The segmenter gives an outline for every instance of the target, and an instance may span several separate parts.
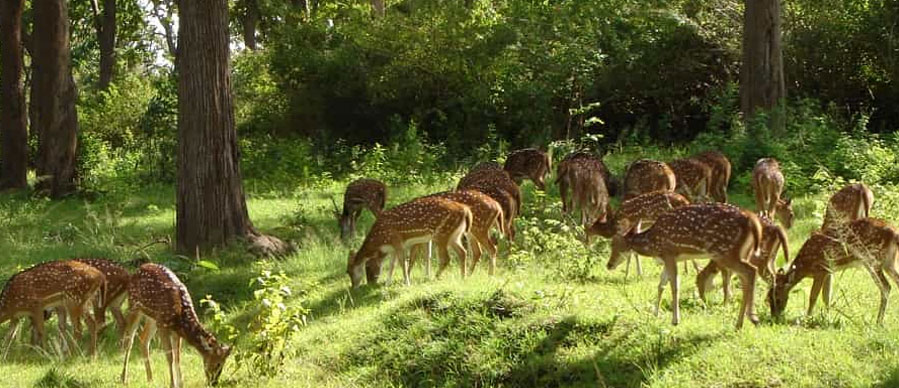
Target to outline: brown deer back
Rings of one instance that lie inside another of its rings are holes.
[[[850,222],[860,218],[868,217],[874,200],[872,190],[862,183],[856,183],[847,185],[833,195],[830,199],[826,209],[823,227],[826,228],[831,225],[836,224]]]
[[[710,167],[712,172],[710,186],[710,193],[715,200],[719,202],[727,202],[727,188],[731,175],[732,166],[729,160],[723,153],[716,151],[707,151],[696,155],[692,158],[703,162]]]
[[[106,288],[105,295],[101,298],[102,302],[100,307],[105,308],[109,303],[118,298],[127,292],[128,286],[131,276],[127,269],[121,264],[108,259],[100,258],[77,258],[72,260],[83,263],[95,268],[105,275],[106,283]]]
[[[587,233],[591,235],[599,235],[609,238],[616,234],[623,234],[639,222],[644,230],[652,226],[659,216],[670,211],[690,204],[689,200],[677,193],[671,192],[653,192],[640,195],[623,202],[615,212],[611,214],[607,221],[599,220],[590,227]]]
[[[523,179],[530,179],[541,189],[545,189],[545,176],[551,169],[551,164],[549,156],[543,152],[533,148],[528,148],[515,151],[509,154],[503,167],[514,181],[519,184]]]
[[[644,233],[633,235],[631,239],[642,239],[649,251],[664,255],[695,254],[706,254],[722,256],[736,253],[743,248],[748,234],[756,235],[754,250],[760,242],[762,230],[756,215],[733,206],[719,203],[713,204],[692,204],[674,209],[659,216],[653,226]]]
[[[376,217],[382,212],[386,203],[387,189],[384,183],[377,180],[365,178],[361,178],[350,183],[347,187],[344,196],[344,212],[348,209],[360,208],[361,207],[368,208]]]
[[[687,196],[693,203],[708,196],[711,189],[712,169],[707,165],[700,161],[692,159],[678,159],[668,163],[675,175],[676,179],[676,192]]]
[[[489,231],[499,217],[499,222],[502,223],[503,217],[503,211],[499,202],[495,200],[488,195],[476,190],[470,189],[469,190],[441,192],[430,195],[423,198],[437,197],[446,199],[460,203],[469,207],[473,216],[473,223],[470,228],[474,231]],[[504,227],[500,224],[500,231]]]
[[[67,301],[82,304],[97,293],[105,282],[105,276],[97,269],[89,265],[71,260],[62,260],[39,264],[16,274],[8,280],[0,296],[0,318],[8,318],[17,313],[41,311],[48,307],[59,305]]]
[[[662,191],[673,192],[676,187],[676,179],[673,170],[665,163],[653,160],[643,159],[635,162],[630,165],[627,170],[624,181],[624,200],[632,198],[641,194],[657,191]]]

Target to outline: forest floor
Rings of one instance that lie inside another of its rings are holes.
[[[289,356],[274,377],[259,377],[248,364],[229,361],[220,384],[225,387],[342,386],[459,386],[744,387],[899,386],[899,310],[889,307],[883,327],[874,323],[879,293],[861,268],[836,274],[833,307],[819,306],[813,317],[804,317],[810,281],[803,282],[792,295],[784,323],[771,320],[764,298],[768,286],[761,281],[755,293],[761,325],[733,329],[740,297],[724,306],[719,287],[705,306],[695,295],[695,270],[681,277],[682,320],[679,326],[670,325],[670,291],[664,294],[662,315],[651,314],[660,268],[652,261],[643,259],[645,274],[624,279],[624,270],[606,271],[607,241],[588,250],[575,240],[584,258],[517,251],[507,260],[508,247],[503,245],[496,276],[488,277],[484,263],[471,277],[461,280],[455,261],[441,280],[427,280],[421,267],[415,268],[412,286],[384,285],[350,290],[346,269],[347,248],[339,240],[330,198],[341,198],[341,185],[260,193],[249,187],[249,214],[260,230],[296,241],[300,249],[292,256],[260,264],[233,249],[203,256],[221,269],[195,265],[195,259],[171,255],[166,246],[147,244],[172,234],[174,215],[173,188],[149,188],[126,194],[105,194],[89,201],[81,198],[53,201],[29,198],[22,194],[0,196],[0,280],[34,263],[66,257],[103,256],[125,261],[144,256],[171,265],[186,282],[205,324],[211,320],[198,301],[209,294],[225,309],[228,321],[241,331],[236,344],[239,353],[249,340],[247,326],[256,310],[252,281],[264,269],[286,272],[294,292],[287,303],[308,308],[307,323],[289,341]],[[11,387],[118,387],[123,358],[112,329],[105,331],[98,359],[63,356],[59,350],[39,351],[27,345],[27,335],[22,335],[0,367],[0,385]],[[560,219],[555,191],[544,196],[526,182],[524,216],[518,227],[523,240],[544,234],[537,219]],[[820,221],[824,196],[794,198],[798,220],[789,232],[791,253],[796,251]],[[169,380],[164,355],[154,342],[152,361],[156,384],[147,383],[137,346],[130,367],[129,387],[161,386]],[[451,188],[452,181],[437,184],[391,188],[388,207],[422,194]],[[186,346],[182,366],[187,387],[205,386],[199,354]],[[352,247],[357,248],[373,217],[365,213]],[[590,266],[575,278],[568,260]],[[749,197],[733,192],[732,197],[739,205],[749,205]],[[523,241],[523,248],[544,243]],[[556,230],[572,230],[563,224]]]

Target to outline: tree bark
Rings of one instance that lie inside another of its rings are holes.
[[[257,26],[260,15],[259,12],[257,0],[244,0],[244,4],[245,6],[242,24],[243,30],[243,36],[245,45],[249,50],[257,50],[256,36]]]
[[[0,141],[2,145],[0,152],[0,189],[21,189],[27,187],[27,165],[28,161],[27,122],[23,80],[23,45],[21,31],[22,14],[25,0],[0,0]]]
[[[176,247],[179,252],[190,254],[223,245],[235,238],[247,238],[266,255],[282,253],[288,247],[279,240],[260,235],[255,231],[249,218],[243,190],[239,163],[240,155],[235,127],[230,74],[228,8],[226,0],[190,0],[179,3],[179,34],[177,68],[179,76],[179,99],[177,181]]]
[[[114,75],[115,67],[115,48],[117,29],[117,11],[116,0],[104,0],[103,5],[102,14],[97,15],[97,22],[96,24],[100,55],[99,67],[100,66],[98,87],[102,90],[108,89]],[[96,0],[92,0],[96,5]]]
[[[78,122],[75,104],[77,95],[70,62],[69,25],[66,0],[42,0],[33,3],[34,26],[32,69],[33,74],[32,93],[35,123],[32,128],[38,130],[37,190],[58,199],[73,192],[76,186],[76,161]]]
[[[386,11],[385,4],[385,0],[371,0],[371,4],[372,12],[375,18],[379,18],[384,16]]]
[[[786,96],[781,43],[781,11],[780,0],[746,0],[744,13],[743,60],[741,72],[741,109],[745,120],[751,120],[760,109],[770,113],[770,125],[773,132],[780,132],[784,126],[783,109],[777,109]]]

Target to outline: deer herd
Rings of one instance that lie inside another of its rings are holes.
[[[565,156],[556,166],[555,183],[558,187],[564,213],[573,215],[583,227],[588,245],[595,236],[610,239],[611,253],[607,267],[611,271],[627,259],[626,278],[633,258],[639,275],[643,273],[637,255],[652,257],[662,266],[654,312],[659,314],[664,289],[671,289],[672,324],[680,322],[680,275],[677,263],[691,261],[709,258],[705,267],[698,271],[696,281],[699,298],[704,302],[717,274],[721,273],[725,304],[731,299],[730,282],[737,275],[743,296],[735,326],[740,329],[745,319],[758,324],[754,301],[755,289],[759,278],[768,285],[767,301],[774,317],[781,317],[791,290],[805,277],[814,278],[807,312],[810,315],[822,288],[825,302],[829,305],[834,272],[856,264],[867,269],[882,294],[877,321],[883,320],[890,288],[887,277],[899,286],[899,233],[884,221],[868,217],[874,199],[871,190],[862,183],[848,185],[830,198],[822,226],[805,243],[794,260],[785,269],[776,269],[776,257],[781,250],[788,261],[790,257],[786,230],[792,227],[794,215],[791,199],[784,197],[785,178],[777,159],[765,158],[756,161],[750,181],[757,207],[753,212],[728,203],[727,188],[732,174],[729,158],[715,150],[668,162],[640,158],[629,165],[620,180],[612,174],[599,155],[580,150]],[[347,187],[343,210],[335,209],[344,240],[352,234],[359,208],[369,208],[376,220],[358,250],[349,254],[347,269],[353,288],[360,286],[364,270],[369,284],[377,283],[383,259],[390,255],[388,283],[397,260],[403,268],[404,283],[410,285],[410,266],[425,255],[426,276],[430,278],[430,245],[436,247],[441,265],[436,275],[438,279],[448,265],[450,249],[458,257],[462,279],[474,271],[484,252],[489,256],[489,275],[495,275],[498,236],[505,237],[510,245],[514,239],[514,219],[521,214],[522,197],[519,185],[530,179],[539,190],[547,190],[547,176],[552,170],[550,155],[532,148],[510,152],[504,164],[486,161],[471,168],[454,190],[417,198],[385,211],[386,185],[368,180],[357,180]],[[467,266],[466,239],[473,253],[472,264]],[[614,210],[610,198],[620,197],[620,204]]]
[[[619,181],[595,153],[581,151],[565,156],[556,167],[555,182],[560,192],[563,214],[577,214],[588,244],[594,236],[610,239],[611,253],[607,268],[613,271],[626,257],[628,274],[632,257],[639,275],[643,272],[636,255],[652,257],[662,266],[654,312],[658,315],[664,290],[671,287],[672,324],[680,322],[680,276],[677,263],[701,258],[710,260],[695,279],[699,295],[703,302],[715,276],[721,272],[725,304],[730,298],[731,276],[739,277],[743,297],[735,326],[740,329],[745,319],[758,323],[753,300],[758,277],[768,284],[767,300],[773,316],[782,316],[791,290],[806,276],[814,279],[807,310],[810,315],[822,290],[825,304],[830,304],[834,272],[860,265],[868,271],[882,295],[876,321],[883,322],[890,289],[888,278],[899,286],[899,232],[886,222],[869,217],[874,195],[865,184],[849,184],[830,198],[821,228],[812,234],[786,269],[775,269],[778,249],[789,259],[788,242],[784,228],[790,228],[794,217],[791,200],[783,197],[785,178],[777,160],[768,157],[756,162],[751,181],[757,208],[753,212],[727,203],[727,189],[731,176],[731,163],[723,153],[712,151],[669,162],[643,159],[632,162]],[[168,360],[171,387],[183,386],[179,357],[183,338],[202,355],[208,384],[215,384],[231,351],[201,326],[187,288],[172,271],[158,264],[142,264],[133,275],[121,264],[107,259],[70,259],[42,263],[13,275],[0,293],[0,323],[11,321],[2,353],[5,358],[24,318],[31,320],[33,346],[46,346],[45,320],[56,312],[63,352],[73,351],[82,335],[82,319],[87,325],[90,338],[88,354],[95,355],[98,333],[106,327],[106,312],[111,312],[126,355],[120,381],[126,382],[131,348],[138,331],[148,381],[153,379],[148,355],[152,337],[158,337]],[[454,190],[432,194],[386,209],[387,185],[374,179],[359,179],[347,185],[342,210],[334,203],[341,238],[347,243],[364,208],[376,217],[361,246],[348,255],[347,270],[353,289],[361,285],[364,274],[368,284],[377,284],[383,260],[389,255],[387,282],[391,281],[398,261],[406,284],[411,284],[411,268],[416,260],[425,260],[426,276],[430,278],[431,249],[436,248],[439,259],[438,279],[450,263],[450,251],[457,257],[462,279],[475,271],[482,256],[487,254],[489,276],[495,274],[499,235],[511,244],[515,237],[515,218],[521,214],[523,180],[531,180],[539,190],[547,190],[546,179],[552,168],[550,155],[532,148],[510,152],[504,165],[489,161],[473,167]],[[610,198],[619,196],[622,202],[613,210]],[[468,265],[466,244],[472,252],[472,263]],[[125,298],[129,306],[126,314],[121,310]]]

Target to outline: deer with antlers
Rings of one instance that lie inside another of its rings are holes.
[[[89,310],[98,293],[105,287],[106,279],[102,272],[91,266],[77,261],[65,260],[49,262],[37,265],[18,273],[8,280],[0,295],[0,323],[11,321],[11,327],[5,345],[7,351],[18,331],[20,319],[27,316],[31,319],[33,330],[32,344],[43,347],[45,343],[45,310],[55,309],[62,314],[59,323],[60,335],[68,340],[65,315],[72,318],[74,339],[79,339],[82,333],[81,320],[83,314],[87,323],[91,338],[89,351],[91,355],[96,354],[97,326],[93,316],[84,313]]]
[[[489,257],[489,267],[488,272],[491,277],[495,273],[497,249],[496,242],[490,235],[490,230],[495,227],[504,235],[503,214],[501,204],[489,196],[476,190],[463,190],[451,192],[443,192],[430,195],[423,198],[442,198],[468,206],[471,211],[473,218],[469,234],[472,257],[471,272],[473,273],[482,255],[482,250],[486,250]],[[423,251],[425,244],[415,245],[411,254],[412,261],[423,256]],[[426,267],[427,275],[430,278],[430,257],[427,257]]]
[[[751,254],[757,250],[761,240],[762,228],[757,216],[751,213],[726,204],[694,204],[674,209],[659,216],[653,226],[637,234],[638,225],[619,239],[613,239],[613,251],[623,252],[631,249],[642,255],[654,257],[664,266],[659,283],[655,312],[658,316],[662,296],[666,283],[670,283],[672,295],[673,325],[680,322],[679,299],[679,277],[676,263],[699,256],[705,256],[740,276],[743,290],[743,301],[736,324],[737,329],[741,328],[746,315],[754,323],[758,322],[754,307],[754,294],[756,271],[749,262]],[[611,256],[607,269],[614,269],[622,260],[621,254]]]
[[[334,207],[334,213],[341,231],[341,239],[345,240],[355,232],[356,223],[363,209],[367,209],[377,218],[385,207],[387,195],[387,189],[385,184],[377,180],[371,179],[364,178],[353,181],[348,185],[344,194],[343,207],[342,212],[332,198],[332,203]]]
[[[692,159],[700,161],[706,164],[711,170],[711,178],[709,191],[712,198],[716,201],[723,203],[727,203],[727,189],[731,175],[731,164],[729,160],[723,153],[716,151],[707,151],[693,156]]]
[[[676,186],[675,191],[683,195],[692,202],[708,201],[710,191],[711,193],[712,170],[707,164],[698,160],[690,159],[679,159],[669,162],[668,164],[674,173],[676,178]]]
[[[551,169],[551,162],[548,154],[534,148],[528,148],[517,150],[509,154],[503,167],[510,177],[517,185],[521,185],[524,179],[529,179],[541,190],[545,190],[545,177]]]
[[[473,216],[469,207],[456,202],[441,198],[421,198],[397,206],[384,212],[375,222],[358,251],[349,255],[347,266],[347,271],[353,288],[357,288],[361,282],[363,264],[371,260],[382,260],[387,254],[391,254],[392,258],[388,271],[388,282],[391,281],[396,261],[400,261],[403,268],[404,284],[410,285],[409,262],[406,257],[406,251],[413,246],[435,241],[441,263],[437,274],[438,278],[449,262],[449,247],[454,250],[460,260],[462,277],[466,275],[466,251],[461,242],[463,234],[469,233],[473,222]]]
[[[781,197],[785,182],[778,161],[772,158],[764,158],[758,160],[753,170],[751,183],[755,196],[757,206],[759,213],[766,217],[773,219],[775,215],[788,230],[792,225],[794,215],[791,199],[786,199]]]
[[[782,248],[785,258],[789,259],[788,241],[785,230],[766,217],[759,217],[762,227],[762,238],[758,253],[754,252],[750,257],[750,262],[756,269],[761,278],[772,286],[775,281],[775,263],[778,251]],[[706,301],[706,290],[710,288],[714,278],[718,271],[722,273],[722,285],[724,293],[724,303],[727,304],[731,297],[730,287],[731,273],[727,268],[723,268],[714,261],[710,261],[698,274],[696,282],[699,295],[702,301]]]
[[[558,169],[557,183],[559,187],[563,206],[563,212],[567,213],[577,208],[581,210],[581,223],[586,226],[600,218],[604,218],[608,205],[609,197],[603,174],[605,167],[599,158],[588,154],[567,158],[560,163]]]
[[[677,208],[689,205],[689,201],[683,196],[677,193],[660,191],[640,195],[621,203],[617,211],[608,208],[606,219],[597,220],[585,231],[588,237],[597,235],[607,238],[623,238],[623,234],[639,223],[642,230],[636,230],[637,234],[650,227],[660,215]],[[633,257],[638,275],[642,275],[642,267],[638,258],[633,255],[629,255],[627,260],[625,278],[628,277],[631,258]],[[616,252],[614,243],[612,255],[620,255],[626,252]]]
[[[672,169],[665,163],[653,160],[642,159],[632,163],[627,170],[624,181],[624,194],[622,199],[624,201],[642,194],[658,191],[674,192],[676,187],[676,177]]]
[[[822,229],[830,228],[835,225],[842,224],[853,221],[857,219],[868,217],[874,201],[873,191],[862,183],[856,183],[847,185],[833,195],[828,202]]]
[[[128,287],[129,307],[123,344],[125,353],[121,381],[126,384],[129,359],[138,325],[142,320],[146,321],[140,336],[141,348],[145,361],[145,368],[148,381],[153,381],[149,353],[150,341],[157,333],[166,355],[170,374],[170,385],[174,388],[183,387],[183,379],[180,366],[182,339],[196,349],[202,356],[207,383],[213,386],[217,383],[225,363],[231,352],[230,347],[222,344],[200,324],[187,288],[171,270],[159,264],[148,263],[141,265],[132,277]]]
[[[782,316],[787,304],[790,291],[803,279],[809,277],[814,278],[810,294],[807,314],[811,315],[819,295],[823,289],[824,303],[830,306],[833,273],[859,264],[867,270],[880,292],[881,298],[877,316],[877,324],[882,324],[891,288],[885,274],[899,287],[899,231],[884,221],[871,218],[862,218],[840,226],[814,233],[805,243],[785,273],[781,270],[777,273],[775,284],[769,291],[767,298],[773,316]]]

